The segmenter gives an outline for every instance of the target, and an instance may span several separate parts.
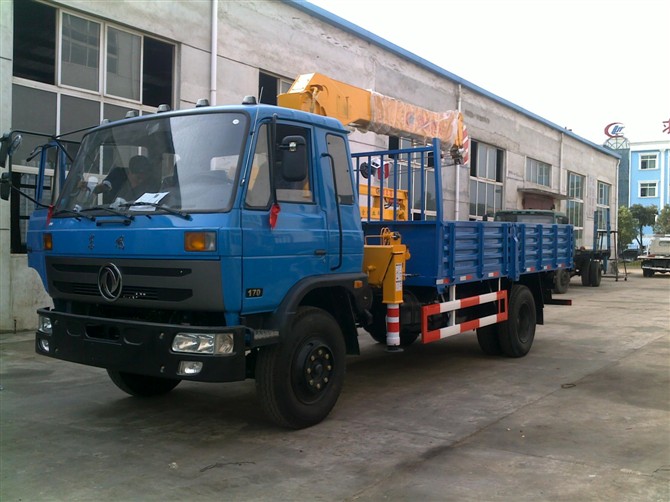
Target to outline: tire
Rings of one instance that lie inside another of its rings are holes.
[[[179,379],[175,379],[156,377],[117,371],[107,370],[109,376],[112,381],[119,389],[133,396],[140,397],[148,397],[166,394],[176,387],[182,381]]]
[[[512,287],[509,299],[508,316],[508,320],[499,324],[499,339],[501,348],[503,354],[509,357],[523,357],[528,353],[532,345],[534,339],[536,324],[536,314],[534,297],[531,292],[526,286],[515,284]]]
[[[562,294],[566,293],[569,287],[571,277],[570,275],[570,271],[566,270],[557,270],[554,275],[554,286],[553,291],[557,294]]]
[[[643,277],[651,277],[654,275],[654,271],[652,270],[647,269],[643,268],[642,270],[643,274]]]
[[[372,310],[373,322],[364,328],[377,343],[386,345],[386,336],[387,332],[386,325],[386,305],[375,300]],[[405,311],[410,300],[409,295],[411,295],[415,302],[418,303],[415,296],[408,291],[404,291],[403,295],[405,302],[400,305],[400,322],[401,326],[400,335],[400,346],[405,347],[413,344],[420,335],[420,331],[413,331],[402,327],[402,321],[406,314]]]
[[[278,425],[289,428],[300,429],[314,425],[322,421],[330,412],[338,399],[344,382],[346,349],[342,333],[338,324],[330,314],[320,309],[311,307],[303,307],[298,311],[291,330],[279,344],[261,348],[257,357],[255,373],[257,395],[266,414]]]
[[[485,326],[477,329],[477,339],[480,347],[483,352],[488,355],[495,356],[503,354],[500,342],[499,329],[499,325],[496,324]]]
[[[590,286],[595,287],[599,287],[601,282],[602,274],[602,269],[600,261],[592,261],[590,265],[589,272],[589,282]]]
[[[580,271],[581,276],[581,280],[582,286],[591,286],[590,277],[590,271],[593,265],[593,263],[590,259],[584,262],[583,267]]]

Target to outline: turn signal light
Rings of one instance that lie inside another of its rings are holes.
[[[186,232],[185,235],[184,247],[186,251],[193,251],[197,252],[208,251],[216,251],[216,232]]]
[[[53,247],[52,234],[48,233],[44,233],[43,236],[43,247],[45,251],[49,251],[53,249]]]

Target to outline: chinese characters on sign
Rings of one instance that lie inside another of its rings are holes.
[[[670,119],[666,120],[668,121],[663,121],[664,128],[662,132],[670,134]]]

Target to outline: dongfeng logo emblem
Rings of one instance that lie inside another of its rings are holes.
[[[122,278],[120,270],[115,265],[110,263],[100,268],[98,276],[98,287],[101,294],[105,299],[111,302],[117,300],[120,296],[122,289]]]

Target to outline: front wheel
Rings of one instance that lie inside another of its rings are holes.
[[[651,277],[654,275],[654,271],[652,270],[643,268],[642,270],[643,274],[643,277]]]
[[[501,349],[503,354],[509,357],[521,357],[526,355],[529,351],[534,340],[536,325],[536,311],[534,298],[531,292],[526,286],[516,284],[511,287],[508,309],[508,320],[499,324],[499,338]]]
[[[298,312],[290,331],[278,345],[261,348],[258,354],[255,373],[257,393],[264,411],[276,423],[281,426],[297,429],[308,427],[321,422],[333,408],[339,396],[344,382],[346,350],[342,333],[338,324],[330,314],[320,309],[311,307],[303,307]]]
[[[182,381],[178,379],[163,378],[111,370],[107,370],[109,376],[113,383],[120,389],[133,396],[142,397],[148,397],[166,394],[176,387]]]

